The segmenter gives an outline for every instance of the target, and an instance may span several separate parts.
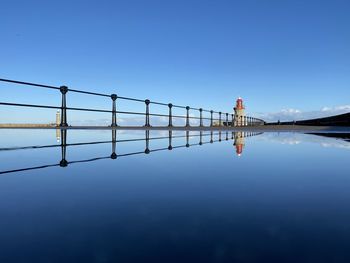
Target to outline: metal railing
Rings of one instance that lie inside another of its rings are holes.
[[[145,122],[144,127],[151,127],[150,117],[166,117],[168,120],[168,127],[173,127],[173,119],[178,118],[185,119],[185,127],[191,127],[190,120],[199,120],[199,127],[206,127],[204,124],[204,120],[210,121],[209,127],[218,126],[250,126],[263,125],[264,121],[260,119],[248,116],[243,116],[238,119],[236,119],[234,114],[187,106],[176,105],[171,103],[165,103],[154,101],[147,99],[143,100],[141,99],[119,96],[116,94],[106,94],[68,88],[67,86],[59,86],[61,87],[40,84],[6,79],[0,79],[0,82],[23,85],[28,86],[59,91],[61,95],[61,105],[59,106],[33,104],[29,104],[6,102],[0,102],[0,105],[7,106],[28,107],[37,108],[56,109],[61,111],[60,123],[56,126],[63,127],[69,127],[68,123],[67,110],[93,112],[111,113],[111,127],[115,127],[119,126],[118,121],[118,115],[140,115],[145,116]],[[110,98],[112,102],[111,110],[76,107],[71,107],[67,106],[67,95],[69,92],[102,97]],[[123,100],[144,103],[145,107],[145,112],[141,112],[123,111],[117,110],[117,100]],[[152,113],[150,111],[150,104],[163,106],[168,108],[168,114]],[[174,107],[180,109],[187,111],[184,115],[174,115],[172,111]],[[199,116],[190,116],[190,111],[199,113]],[[202,113],[210,113],[210,117],[204,117]],[[219,117],[214,117],[214,114]]]
[[[235,145],[237,139],[246,138],[262,134],[262,132],[231,132],[225,131],[212,132],[214,131],[206,132],[200,131],[195,134],[190,134],[190,131],[184,131],[186,135],[173,135],[173,131],[169,130],[167,136],[150,137],[150,131],[146,130],[143,138],[121,139],[117,140],[117,130],[113,128],[111,135],[111,140],[71,143],[67,143],[68,133],[67,129],[58,129],[60,137],[60,144],[26,146],[20,147],[6,147],[0,148],[0,152],[30,150],[38,150],[50,148],[59,148],[61,155],[61,160],[57,163],[44,164],[39,166],[25,167],[8,170],[0,170],[0,175],[4,174],[13,173],[46,168],[53,167],[66,167],[71,164],[82,163],[108,159],[114,160],[118,158],[155,152],[170,150],[181,148],[188,148],[194,146],[199,146],[224,141],[233,140]],[[68,161],[67,153],[67,149],[73,147],[95,145],[99,145],[102,144],[111,144],[111,155],[97,156],[92,158]],[[141,142],[144,141],[144,150],[122,153],[117,153],[117,144],[124,143]],[[152,148],[150,142],[156,140],[167,140],[167,146],[158,148]],[[184,144],[174,145],[173,140],[182,138],[186,139]],[[192,141],[196,138],[196,142]],[[209,138],[206,141],[205,138]]]

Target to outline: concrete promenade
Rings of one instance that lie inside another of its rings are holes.
[[[119,126],[115,127],[105,126],[70,126],[66,127],[44,126],[24,126],[22,125],[17,127],[12,125],[10,126],[0,125],[0,129],[56,129],[79,130],[114,130],[112,129],[121,130],[150,130],[159,131],[163,130],[182,131],[231,131],[235,132],[244,131],[269,132],[299,132],[303,133],[318,132],[340,132],[344,133],[350,132],[350,127],[328,126],[312,126],[290,125],[268,125],[252,126],[230,127],[223,126],[221,127],[180,127],[172,126],[174,127],[162,126],[147,127],[133,126]]]

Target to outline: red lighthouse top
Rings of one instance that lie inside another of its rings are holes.
[[[239,144],[235,145],[236,147],[236,153],[238,156],[242,156],[241,155],[243,151],[243,144]]]
[[[236,109],[240,110],[243,109],[244,109],[243,102],[242,98],[240,97],[239,97],[236,102]]]

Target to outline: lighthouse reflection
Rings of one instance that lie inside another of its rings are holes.
[[[249,137],[258,135],[263,133],[220,131],[191,131],[175,132],[171,130],[161,132],[157,134],[159,136],[151,136],[150,130],[145,130],[142,137],[134,138],[123,139],[118,139],[119,135],[125,135],[125,131],[118,130],[114,129],[111,131],[110,140],[81,142],[75,143],[68,143],[68,139],[70,131],[65,129],[57,129],[55,138],[58,144],[48,145],[41,145],[7,148],[0,148],[0,151],[15,151],[35,149],[55,148],[59,148],[61,157],[58,163],[46,164],[34,167],[20,167],[16,169],[4,171],[0,170],[0,174],[18,172],[28,170],[40,169],[54,166],[65,167],[75,163],[79,163],[96,161],[104,159],[110,159],[114,160],[123,157],[144,154],[151,154],[152,152],[169,151],[181,148],[189,148],[195,146],[201,146],[207,144],[211,144],[224,141],[232,140],[236,150],[237,156],[242,156],[246,138]],[[88,145],[98,145],[101,144],[110,144],[110,153],[103,156],[97,156],[88,159],[74,160],[70,160],[69,155],[69,149],[74,147]],[[124,153],[118,153],[118,145],[123,144],[130,144],[134,142],[138,142],[144,145],[143,150]],[[180,145],[174,145],[174,140],[176,139],[177,143],[180,141]],[[157,144],[152,145],[156,140]]]

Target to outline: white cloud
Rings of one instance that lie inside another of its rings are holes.
[[[323,107],[319,110],[311,111],[303,111],[299,109],[295,109],[291,108],[287,109],[282,109],[281,111],[269,113],[259,113],[253,114],[253,115],[265,120],[266,121],[288,121],[308,119],[318,118],[331,116],[350,112],[350,105],[341,105],[339,106],[330,107],[328,106]]]
[[[267,141],[273,143],[278,143],[288,145],[294,145],[296,146],[302,144],[310,143],[317,144],[323,147],[328,148],[340,148],[350,150],[350,142],[342,139],[321,136],[309,134],[295,133],[265,133],[257,138],[260,140]]]

